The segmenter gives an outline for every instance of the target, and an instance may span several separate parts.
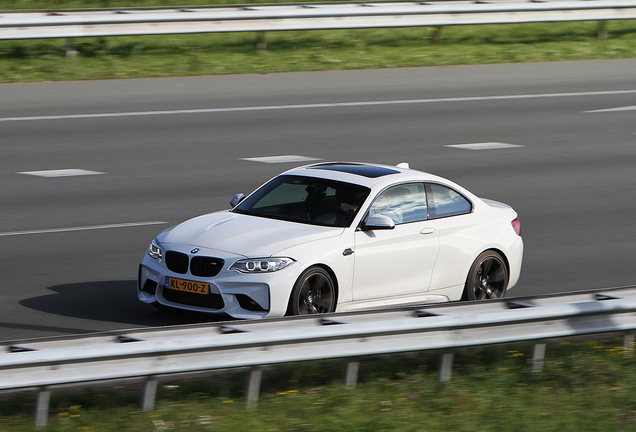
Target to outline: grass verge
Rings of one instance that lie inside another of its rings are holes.
[[[633,430],[636,425],[636,360],[617,346],[620,340],[599,341],[551,343],[548,347],[549,356],[543,373],[529,373],[530,345],[495,347],[456,354],[452,382],[442,386],[437,383],[437,355],[426,353],[378,358],[361,362],[360,384],[354,389],[346,389],[339,380],[343,367],[342,361],[325,361],[280,366],[266,372],[258,408],[247,411],[242,393],[244,376],[239,373],[227,374],[213,379],[164,385],[159,396],[156,410],[147,414],[137,408],[138,393],[94,389],[81,392],[54,393],[47,431],[232,431],[535,431],[581,432]],[[22,396],[0,402],[0,431],[6,432],[38,430],[33,426],[33,396]]]

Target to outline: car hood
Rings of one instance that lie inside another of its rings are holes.
[[[325,227],[238,214],[225,211],[201,216],[191,219],[163,232],[158,238],[161,243],[180,244],[194,247],[207,248],[223,251],[248,257],[266,257],[293,246],[300,244],[340,235],[344,230],[343,228]]]

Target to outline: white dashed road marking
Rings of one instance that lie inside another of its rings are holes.
[[[29,235],[34,234],[57,233],[92,230],[133,227],[165,224],[168,222],[154,221],[148,221],[144,222],[139,222],[115,224],[101,225],[77,227],[60,228],[48,229],[7,232],[0,232],[0,237],[8,236]]]
[[[18,174],[22,174],[41,177],[61,177],[80,176],[93,175],[106,174],[102,172],[100,172],[81,169],[61,169],[59,170],[48,170],[38,171],[18,172]]]
[[[626,107],[620,107],[605,109],[595,110],[585,111],[585,113],[597,113],[610,112],[631,111],[636,110],[636,106],[628,106]]]
[[[509,144],[505,143],[493,142],[488,142],[484,143],[460,144],[450,145],[446,145],[446,147],[458,148],[462,149],[471,150],[487,150],[496,149],[511,148],[524,147],[521,145]]]
[[[242,158],[242,160],[264,163],[280,163],[297,162],[301,162],[321,160],[321,159],[310,157],[295,155],[283,155],[281,156],[255,157],[256,158]]]

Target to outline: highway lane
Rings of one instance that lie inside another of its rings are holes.
[[[137,302],[134,290],[137,265],[150,239],[163,228],[202,213],[226,208],[233,193],[250,191],[274,175],[301,162],[267,164],[242,159],[267,156],[296,155],[325,160],[367,161],[394,164],[408,160],[412,167],[449,177],[481,196],[510,203],[520,214],[526,251],[521,281],[509,296],[631,285],[636,282],[633,264],[636,234],[630,223],[636,207],[636,123],[634,110],[592,111],[636,106],[636,60],[526,64],[457,67],[61,83],[0,84],[0,295],[0,341],[209,320],[212,316],[165,315]],[[18,173],[69,168],[91,170],[104,174],[47,178]],[[475,151],[446,146],[488,142],[510,143],[521,147]],[[138,226],[111,226],[138,222]]]

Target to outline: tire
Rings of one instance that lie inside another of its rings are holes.
[[[482,253],[478,256],[472,265],[467,277],[462,298],[462,300],[469,300],[467,301],[501,298],[505,296],[509,278],[507,267],[501,255],[494,251],[490,250]]]
[[[304,271],[297,280],[292,291],[288,308],[288,315],[305,315],[334,312],[336,305],[336,292],[334,280],[326,270],[320,267],[311,267]]]

